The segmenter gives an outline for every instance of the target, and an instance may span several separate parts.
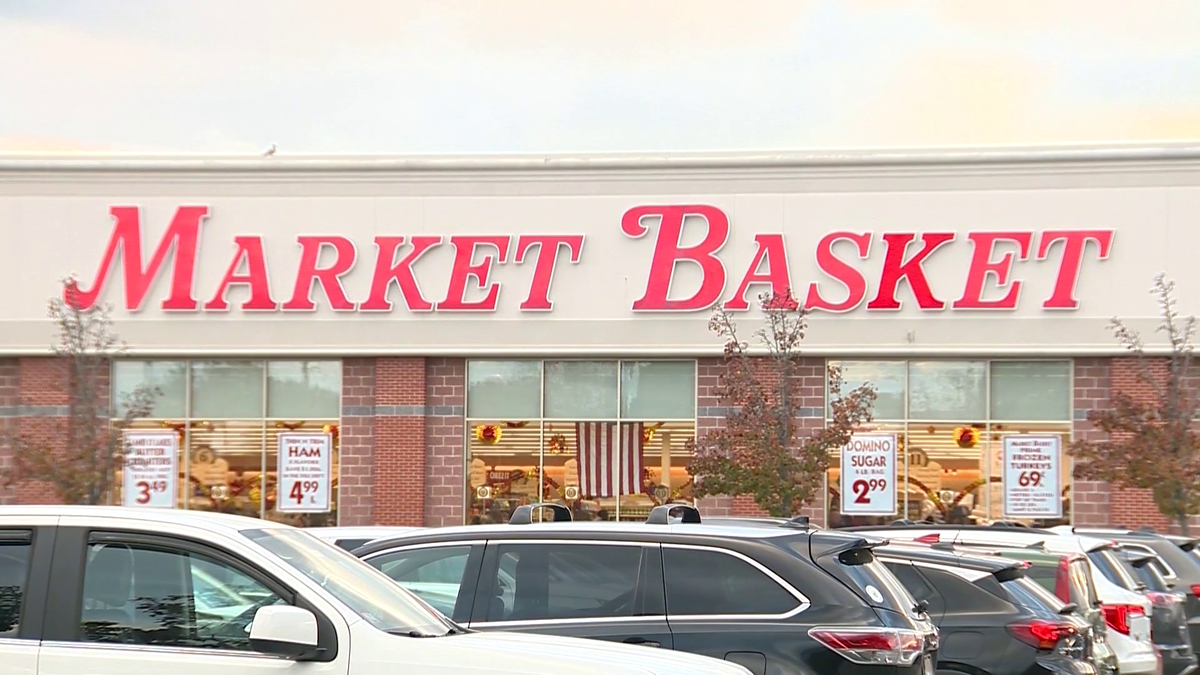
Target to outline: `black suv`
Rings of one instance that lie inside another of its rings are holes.
[[[1193,650],[1200,654],[1200,560],[1187,547],[1189,541],[1182,538],[1165,536],[1149,530],[1071,528],[1072,532],[1082,535],[1112,539],[1128,550],[1139,551],[1153,555],[1156,559],[1151,562],[1174,590],[1184,595],[1184,609],[1186,613],[1190,640]],[[1191,547],[1196,548],[1193,541]]]
[[[914,597],[925,605],[940,634],[938,673],[969,673],[973,675],[1028,675],[1052,673],[1094,675],[1092,625],[1075,613],[1075,604],[1063,602],[1025,574],[1024,562],[997,556],[971,555],[910,545],[891,545],[875,549],[877,558],[892,571]]]
[[[668,504],[654,509],[645,523],[613,522],[572,523],[570,511],[556,504],[518,507],[508,525],[480,525],[422,530],[365,545],[353,553],[460,623],[476,630],[514,630],[610,640],[702,654],[739,663],[758,675],[870,675],[932,675],[936,669],[937,632],[915,601],[875,557],[872,550],[885,542],[868,536],[812,530],[806,527],[705,525],[694,508]],[[552,509],[554,522],[532,523],[534,509]]]
[[[1162,575],[1155,554],[1123,545],[1117,551],[1118,556],[1137,585],[1134,589],[1142,592],[1152,601],[1151,624],[1151,637],[1162,658],[1163,664],[1163,675],[1185,675],[1197,670],[1197,656],[1193,651],[1189,635],[1184,594],[1173,590],[1171,585]]]

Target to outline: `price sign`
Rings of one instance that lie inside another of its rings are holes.
[[[1061,485],[1061,438],[1057,435],[1011,434],[1003,438],[1003,477],[1004,503],[1003,511],[1006,518],[1057,518],[1062,516]]]
[[[178,435],[173,431],[133,431],[124,432],[124,454],[122,474],[122,504],[130,507],[175,508],[178,477]]]
[[[865,433],[852,435],[850,441],[841,448],[840,491],[840,513],[847,515],[893,515],[897,513],[897,435],[890,433]]]
[[[331,511],[331,464],[332,436],[327,433],[292,432],[278,434],[278,496],[276,502],[276,509],[283,512],[305,512],[310,513],[327,512]]]

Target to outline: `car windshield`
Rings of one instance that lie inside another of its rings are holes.
[[[242,531],[244,535],[318,584],[375,628],[396,634],[446,635],[458,632],[457,627],[426,602],[401,587],[377,570],[345,551],[301,530],[280,528]]]

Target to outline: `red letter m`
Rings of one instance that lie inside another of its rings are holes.
[[[178,208],[167,230],[158,244],[149,263],[143,266],[142,241],[139,208],[132,206],[114,206],[109,210],[115,221],[115,226],[93,284],[88,290],[78,287],[64,290],[64,301],[84,310],[94,307],[102,294],[116,256],[121,252],[124,273],[125,309],[132,312],[140,310],[165,260],[171,255],[173,272],[169,297],[162,304],[162,310],[193,311],[199,306],[193,292],[200,223],[209,215],[208,206],[182,206]]]

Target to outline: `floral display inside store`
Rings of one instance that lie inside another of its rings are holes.
[[[230,360],[226,361],[119,361],[114,364],[113,381],[117,396],[143,385],[159,391],[149,418],[136,420],[132,429],[171,431],[179,440],[177,508],[231,513],[308,526],[337,524],[339,420],[341,389],[341,363],[337,361],[280,361]],[[329,511],[317,513],[291,513],[280,509],[279,500],[289,498],[287,486],[281,492],[277,476],[279,434],[306,432],[327,434],[332,450],[328,477]]]

